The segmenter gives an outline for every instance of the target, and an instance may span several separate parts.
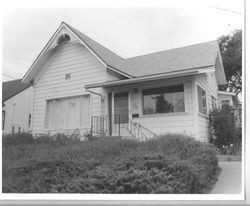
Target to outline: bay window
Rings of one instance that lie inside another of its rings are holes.
[[[148,89],[143,90],[143,114],[146,115],[151,114],[168,113],[183,112],[185,111],[184,98],[184,89],[183,85],[177,85],[173,86],[163,87],[158,88]]]

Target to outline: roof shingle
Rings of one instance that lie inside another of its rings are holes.
[[[30,86],[31,85],[29,85],[22,83],[22,79],[17,79],[19,80],[13,80],[5,82],[2,83],[2,102],[6,101],[7,100],[15,95],[19,93]]]
[[[190,69],[195,68],[199,68],[213,66],[215,65],[215,60],[219,49],[217,41],[211,41],[194,45],[168,50],[163,51],[145,55],[124,59],[90,38],[85,35],[71,26],[66,24],[70,29],[92,49],[107,65],[119,70],[133,77],[138,77],[158,74],[165,73],[173,71],[178,71]]]

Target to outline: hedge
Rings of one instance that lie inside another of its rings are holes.
[[[140,142],[129,140],[110,141],[104,140],[89,142],[68,143],[63,145],[54,143],[37,143],[35,139],[33,143],[25,145],[29,152],[25,153],[25,146],[12,145],[3,150],[4,154],[3,167],[3,193],[10,193],[16,192],[23,193],[133,193],[165,193],[169,194],[173,193],[178,194],[208,193],[216,179],[218,165],[218,161],[216,156],[217,152],[212,146],[195,141],[190,137],[179,135],[166,135],[159,138],[145,142]],[[15,163],[13,154],[9,159],[6,155],[13,149],[18,153],[19,148],[23,151],[23,157],[15,160],[19,163],[14,167],[8,164]],[[30,152],[39,153],[44,149],[45,155],[41,158],[35,154],[31,157],[29,156]],[[51,150],[50,154],[46,156],[47,150]]]

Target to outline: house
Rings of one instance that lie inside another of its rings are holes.
[[[242,104],[239,100],[237,94],[233,92],[223,91],[218,91],[219,107],[219,108],[223,108],[224,106],[228,106],[233,110],[235,118],[236,118],[236,125],[239,127],[243,126],[242,125]]]
[[[27,132],[30,130],[31,116],[31,108],[33,96],[32,91],[32,87],[26,84],[22,83],[22,79],[17,79],[19,80],[15,80],[4,82],[2,84],[2,129],[3,133],[8,133]]]
[[[66,23],[61,24],[34,62],[23,78],[23,83],[32,85],[34,89],[33,106],[32,130],[34,134],[47,133],[51,134],[60,132],[69,133],[79,130],[83,134],[89,131],[95,134],[119,136],[129,135],[139,139],[145,139],[167,133],[182,133],[192,135],[199,141],[207,142],[208,136],[209,111],[218,103],[218,85],[226,84],[225,75],[219,48],[217,41],[213,41],[125,59],[119,56]]]

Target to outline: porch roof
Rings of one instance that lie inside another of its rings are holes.
[[[102,87],[107,87],[116,86],[125,85],[143,82],[151,81],[156,80],[173,78],[178,77],[194,75],[196,74],[210,72],[215,71],[215,68],[212,66],[208,67],[196,68],[192,68],[187,70],[172,72],[170,72],[162,74],[152,75],[148,76],[140,77],[129,79],[119,80],[111,81],[96,83],[85,85],[85,89],[88,89]]]

